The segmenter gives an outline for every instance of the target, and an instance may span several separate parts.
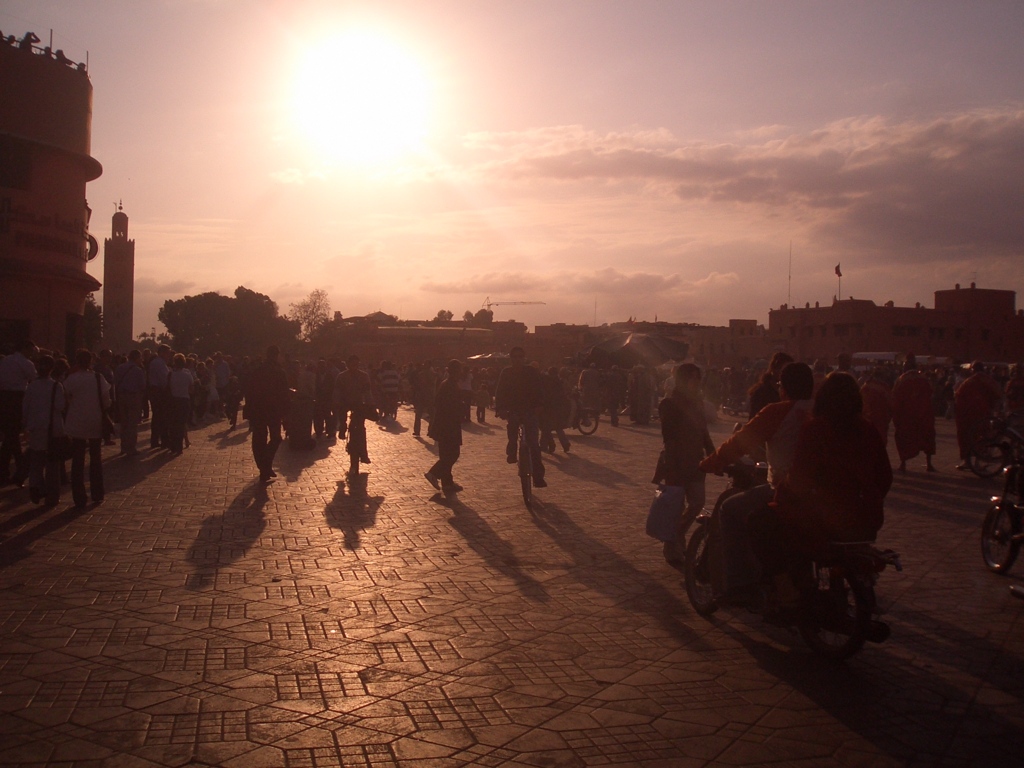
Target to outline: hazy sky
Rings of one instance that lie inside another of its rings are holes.
[[[496,317],[534,324],[642,319],[725,324],[730,317],[767,321],[767,310],[783,303],[830,302],[837,289],[835,264],[842,262],[842,295],[931,306],[933,291],[976,280],[980,287],[1024,289],[1024,2],[943,2],[683,2],[442,1],[353,3],[253,0],[3,0],[0,29],[19,36],[29,28],[77,61],[88,55],[94,92],[93,151],[105,173],[88,187],[94,235],[109,236],[113,202],[122,198],[136,245],[136,333],[156,325],[156,309],[168,298],[244,285],[274,298],[282,312],[317,287],[329,292],[332,308],[348,316],[381,309],[404,318],[432,318],[442,307],[460,315],[490,301],[543,301],[544,305],[494,307]],[[102,256],[88,269],[102,280]]]

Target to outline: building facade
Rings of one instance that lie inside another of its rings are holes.
[[[891,301],[881,306],[869,300],[836,300],[830,306],[783,307],[769,312],[768,340],[771,346],[788,352],[799,360],[834,359],[841,353],[894,353],[898,356],[912,354],[950,359],[956,362],[979,360],[994,362],[1012,362],[1024,360],[1024,313],[1015,309],[1015,291],[976,288],[974,282],[967,288],[935,291],[935,307],[896,307]]]
[[[103,300],[103,343],[105,347],[115,351],[125,352],[134,346],[133,323],[135,241],[128,239],[128,217],[123,211],[121,204],[113,215],[111,237],[104,240]]]
[[[92,87],[84,65],[71,62],[61,51],[38,48],[36,36],[28,32],[22,40],[0,40],[0,298],[0,345],[30,338],[42,347],[70,353],[80,344],[86,296],[100,287],[100,283],[86,272],[87,262],[96,255],[99,246],[88,230],[90,214],[85,195],[86,183],[101,176],[102,167],[90,154],[91,136]]]

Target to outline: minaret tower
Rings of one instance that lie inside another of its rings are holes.
[[[103,318],[104,324],[104,346],[116,352],[128,352],[134,346],[133,323],[134,276],[135,242],[128,239],[128,219],[120,202],[112,218],[112,236],[104,240]]]

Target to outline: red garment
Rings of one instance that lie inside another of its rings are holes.
[[[985,423],[1002,399],[1002,393],[997,383],[985,373],[977,372],[967,378],[955,391],[954,404],[956,417],[957,437],[961,459],[967,459],[971,449],[980,437]]]
[[[907,371],[897,381],[892,392],[892,408],[895,444],[901,461],[906,461],[913,458],[922,452],[930,456],[936,453],[935,415],[932,400],[932,387],[928,380],[918,371]]]
[[[857,419],[850,429],[842,430],[817,416],[804,424],[799,437],[792,467],[776,493],[776,505],[780,522],[792,531],[797,549],[810,555],[828,541],[873,540],[884,521],[883,503],[892,483],[893,476],[887,452],[876,430],[865,420]]]
[[[885,445],[887,446],[889,426],[893,416],[892,411],[892,394],[889,388],[883,383],[874,379],[870,379],[860,388],[863,402],[863,417],[876,428],[882,438]]]

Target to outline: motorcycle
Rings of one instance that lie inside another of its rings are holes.
[[[1024,538],[1024,479],[1023,464],[1018,454],[1011,463],[1003,469],[1004,477],[1003,495],[991,497],[991,505],[983,521],[981,535],[981,546],[983,559],[988,569],[997,574],[1006,574],[1015,562]]]
[[[804,640],[815,653],[834,660],[843,660],[857,653],[866,642],[883,643],[891,633],[888,625],[874,617],[878,611],[874,588],[879,574],[888,566],[902,571],[899,555],[891,550],[879,550],[869,542],[831,542],[806,568],[797,584],[801,597],[799,606],[793,611],[772,611],[768,608],[771,580],[762,579],[754,591],[761,599],[743,600],[744,606],[775,624],[797,629]],[[730,603],[730,596],[724,593],[723,586],[725,580],[720,527],[715,521],[724,501],[735,494],[766,482],[768,468],[762,463],[745,461],[730,465],[724,470],[733,482],[719,497],[712,512],[702,511],[696,521],[697,525],[687,545],[685,572],[685,582],[688,598],[698,614],[709,618],[721,605]]]

